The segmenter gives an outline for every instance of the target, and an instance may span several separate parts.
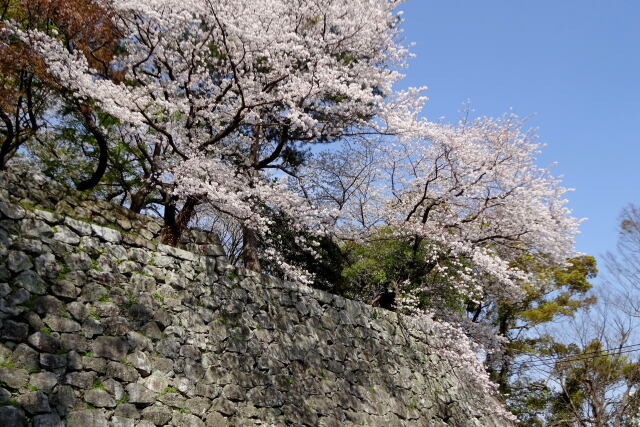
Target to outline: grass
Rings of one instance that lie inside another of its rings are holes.
[[[20,408],[20,405],[15,398],[11,398],[11,399],[4,403],[0,404],[0,406],[13,406],[19,408]]]
[[[92,389],[102,390],[106,390],[103,384],[99,381],[95,381],[92,386]]]
[[[176,393],[179,391],[173,387],[172,387],[169,386],[164,388],[163,393]]]
[[[42,332],[47,335],[51,335],[52,331],[50,327],[46,327],[46,326],[42,328]]]
[[[176,409],[177,412],[185,414],[189,414],[190,412],[190,411],[184,408],[180,408]]]
[[[126,403],[129,401],[128,395],[124,394],[123,395],[120,399],[119,398],[116,402],[117,405],[121,404]]]
[[[93,353],[90,351],[86,351],[88,352],[82,353],[82,356],[89,357],[93,357]]]
[[[111,300],[109,296],[108,295],[104,295],[99,298],[99,302],[110,302]]]
[[[152,293],[151,296],[155,299],[161,302],[164,302],[164,297],[157,293]]]
[[[95,271],[102,272],[105,270],[100,267],[99,267],[96,259],[92,259],[90,269]],[[105,252],[106,254],[106,251]]]
[[[8,358],[6,359],[2,359],[4,360],[0,361],[0,365],[1,367],[10,368],[14,368],[16,367],[12,358]]]
[[[31,391],[37,391],[40,389],[37,386],[33,385],[29,385],[28,388]]]
[[[59,265],[59,270],[56,276],[56,278],[61,280],[66,278],[68,274],[71,270],[68,265],[65,264],[59,261],[57,263],[58,267]]]

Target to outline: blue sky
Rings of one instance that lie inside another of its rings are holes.
[[[597,256],[615,247],[617,218],[621,209],[628,203],[640,203],[640,29],[640,0],[547,0],[525,1],[501,0],[409,0],[399,8],[404,11],[404,43],[415,42],[411,50],[416,56],[409,64],[403,86],[429,86],[425,115],[433,120],[443,116],[449,121],[457,121],[463,101],[469,100],[477,115],[497,116],[511,109],[520,116],[534,115],[527,124],[536,129],[542,143],[547,144],[538,161],[542,167],[557,162],[554,175],[562,175],[565,186],[575,188],[569,195],[570,205],[576,217],[587,217],[577,241],[577,250]]]

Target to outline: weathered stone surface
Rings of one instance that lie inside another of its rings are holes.
[[[54,353],[61,348],[61,343],[59,339],[55,337],[45,333],[41,332],[37,332],[28,337],[28,343],[32,346],[37,350],[48,353]]]
[[[33,419],[33,427],[64,427],[64,423],[62,421],[60,417],[57,413],[51,413],[47,414],[36,415]]]
[[[187,230],[177,248],[158,244],[163,221],[131,213],[123,208],[71,191],[36,174],[25,178],[0,171],[0,361],[0,425],[149,427],[155,425],[330,425],[410,426],[414,425],[499,426],[511,424],[487,412],[498,404],[490,397],[479,392],[471,376],[439,356],[439,330],[400,315],[299,285],[236,268],[225,259],[216,237],[203,231]],[[14,207],[13,199],[50,210],[26,210]]]
[[[0,330],[0,338],[7,340],[16,341],[20,342],[25,340],[27,336],[29,328],[27,324],[10,320],[6,320],[2,322],[2,327]]]
[[[108,408],[115,407],[116,403],[114,399],[107,391],[100,389],[92,389],[84,392],[84,400],[88,403],[96,407],[101,408]]]
[[[68,427],[83,427],[87,426],[98,427],[109,427],[107,416],[104,410],[89,409],[87,410],[82,410],[70,412],[67,416],[66,421]]]
[[[21,406],[28,412],[31,414],[38,414],[47,413],[51,411],[47,395],[41,391],[36,391],[21,395],[18,401]]]
[[[96,373],[91,371],[86,371],[84,372],[72,372],[65,375],[64,379],[64,383],[68,384],[76,388],[83,389],[90,389],[94,383],[96,379]]]
[[[51,391],[56,384],[57,386],[59,380],[57,375],[53,373],[46,371],[31,374],[29,380],[29,384],[36,387],[40,390],[47,392]]]
[[[122,237],[121,233],[117,231],[110,228],[103,227],[93,224],[92,223],[91,227],[94,234],[104,240],[113,243],[117,243],[121,241]]]
[[[91,346],[93,354],[97,357],[102,357],[117,361],[123,360],[126,356],[129,349],[128,341],[125,338],[102,336],[95,339]]]
[[[39,297],[34,301],[33,308],[37,313],[41,315],[51,314],[55,314],[65,311],[65,306],[59,299],[54,296],[47,295]]]
[[[41,367],[46,369],[53,370],[67,366],[67,360],[65,355],[61,355],[45,353],[41,353],[39,360]]]
[[[7,201],[0,200],[0,212],[2,215],[2,217],[17,220],[25,218],[26,211],[21,207],[11,203],[5,202]]]
[[[136,406],[130,403],[120,403],[116,408],[113,415],[123,418],[131,419],[135,420],[141,417],[140,413],[136,407]]]
[[[127,356],[127,361],[133,365],[140,373],[142,376],[146,376],[150,375],[152,370],[150,361],[146,354],[140,351],[136,351]]]
[[[21,343],[14,349],[12,357],[16,365],[22,368],[30,371],[34,371],[40,369],[39,362],[39,356],[38,352],[34,350],[25,343]]]
[[[9,368],[0,366],[0,382],[13,389],[17,389],[27,384],[29,378],[28,373],[24,369],[14,368]]]
[[[2,406],[0,409],[0,425],[4,426],[19,427],[26,427],[28,423],[27,419],[23,410],[12,406]]]
[[[134,383],[127,385],[126,390],[129,397],[129,402],[136,404],[152,404],[155,400],[155,393],[147,388],[141,384]]]
[[[41,295],[46,293],[46,288],[45,283],[35,272],[31,270],[27,270],[20,273],[13,281],[14,286],[24,289],[33,294]]]
[[[17,251],[9,251],[6,262],[9,270],[16,273],[33,268],[33,264],[30,258],[26,253]]]
[[[199,418],[194,415],[190,414],[182,413],[174,413],[171,421],[171,425],[175,426],[186,427],[205,427],[204,422]]]
[[[134,382],[138,380],[140,376],[136,369],[121,363],[111,361],[107,363],[106,374],[114,378],[119,379],[126,382]]]
[[[71,319],[66,317],[62,317],[55,315],[48,314],[43,320],[44,323],[51,328],[51,330],[59,332],[76,332],[81,330],[81,327],[79,323]]]
[[[142,413],[142,417],[157,426],[162,426],[167,424],[173,415],[173,411],[169,408],[163,405],[154,405],[143,409]]]

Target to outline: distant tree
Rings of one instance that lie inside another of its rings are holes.
[[[607,253],[604,259],[608,274],[607,278],[611,285],[620,290],[622,294],[620,300],[623,304],[625,311],[632,316],[640,317],[640,207],[632,204],[622,210],[618,228],[618,238],[616,251]]]

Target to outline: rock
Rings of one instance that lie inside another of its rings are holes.
[[[124,395],[124,389],[122,385],[117,381],[111,378],[104,380],[102,384],[109,393],[114,396],[117,401],[121,399]]]
[[[90,339],[95,335],[99,335],[103,333],[105,329],[104,325],[99,321],[93,318],[86,318],[82,324],[82,331],[85,337]]]
[[[73,301],[66,306],[67,311],[72,315],[74,319],[80,322],[84,320],[89,315],[89,311],[86,305],[77,301]]]
[[[182,427],[205,427],[204,422],[199,418],[194,415],[190,414],[182,413],[174,413],[171,422],[172,425]]]
[[[91,224],[68,217],[64,218],[64,223],[77,233],[82,236],[87,236],[91,235],[92,229]]]
[[[235,405],[230,401],[221,397],[213,400],[212,404],[211,409],[219,412],[226,416],[230,416],[234,415],[237,411]]]
[[[92,230],[95,235],[104,240],[111,243],[119,243],[122,239],[121,233],[117,231],[110,228],[102,227],[91,223]]]
[[[134,382],[138,380],[140,376],[135,368],[127,366],[121,363],[110,361],[107,365],[105,373],[110,376],[117,379],[128,382]]]
[[[33,294],[41,295],[46,293],[46,287],[44,282],[35,272],[31,270],[21,272],[13,281],[14,286],[24,289]]]
[[[186,400],[186,409],[193,414],[201,417],[205,415],[211,406],[211,402],[209,399],[201,397],[196,397]]]
[[[121,403],[115,408],[114,415],[122,418],[135,419],[139,419],[141,415],[135,405],[128,403]]]
[[[24,369],[13,368],[9,368],[0,366],[0,383],[3,383],[10,388],[17,389],[27,384],[29,377],[27,373]]]
[[[136,404],[150,404],[155,402],[155,393],[143,386],[142,384],[133,383],[126,386],[126,390],[129,397],[129,402]]]
[[[29,327],[27,324],[13,321],[11,320],[5,320],[2,325],[2,329],[0,331],[0,338],[7,340],[15,341],[20,342],[26,340],[28,333]]]
[[[58,241],[71,245],[77,245],[80,243],[80,239],[78,235],[69,228],[63,225],[56,226],[57,230],[54,234],[53,238]]]
[[[41,315],[50,314],[56,314],[65,311],[65,307],[63,303],[57,298],[53,296],[48,295],[39,297],[34,301],[33,308],[37,313]]]
[[[96,373],[91,371],[87,371],[85,372],[74,372],[66,374],[64,378],[64,383],[80,389],[90,389],[94,383],[96,378]]]
[[[0,387],[0,406],[2,406],[8,402],[11,398],[11,396],[12,396],[10,392],[4,388]]]
[[[44,371],[37,373],[31,374],[29,380],[29,384],[34,386],[41,390],[49,393],[58,382],[58,376],[50,372]]]
[[[122,417],[115,415],[113,415],[110,420],[110,427],[134,427],[136,424],[135,420],[133,419]]]
[[[15,220],[19,220],[24,218],[27,212],[21,207],[17,205],[12,204],[2,200],[0,200],[0,212],[3,218],[7,218]]]
[[[60,355],[44,353],[40,353],[40,365],[44,368],[50,370],[61,368],[65,367],[67,364],[67,360],[65,355]]]
[[[72,387],[64,385],[58,385],[55,389],[53,394],[51,398],[51,404],[57,407],[59,413],[65,413],[68,408],[74,407],[76,403],[76,399],[75,394]]]
[[[10,293],[10,295],[6,298],[9,305],[19,305],[23,304],[29,300],[32,295],[27,291],[25,289],[19,288]]]
[[[12,406],[4,406],[0,408],[0,425],[10,427],[26,427],[28,423],[23,410],[16,408]]]
[[[195,261],[199,258],[197,255],[179,248],[166,245],[162,244],[158,244],[157,250],[165,253],[177,258],[188,261]]]
[[[62,421],[60,417],[57,413],[51,413],[47,414],[36,415],[33,419],[33,427],[64,427],[64,423]]]
[[[107,416],[103,410],[92,409],[83,410],[70,412],[67,416],[66,421],[68,427],[109,427],[107,419]]]
[[[80,291],[74,284],[71,280],[56,280],[51,287],[51,292],[55,295],[66,298],[73,298],[77,297]]]
[[[25,410],[31,414],[39,414],[51,412],[48,399],[46,394],[41,391],[36,391],[21,395],[18,401]]]
[[[151,422],[157,426],[163,426],[167,424],[173,415],[173,411],[165,406],[161,405],[154,405],[146,408],[142,410],[142,418]]]
[[[67,358],[68,368],[71,370],[81,370],[83,366],[82,361],[82,356],[75,351],[71,351],[67,354]]]
[[[101,408],[107,407],[111,408],[116,406],[115,400],[107,391],[99,389],[92,389],[84,392],[84,400],[88,403],[96,407]]]
[[[144,377],[150,375],[152,370],[150,362],[146,354],[140,351],[136,351],[127,356],[127,361],[133,365],[140,373]]]
[[[38,274],[39,275],[46,278],[54,278],[60,273],[62,269],[60,265],[56,261],[55,256],[51,253],[45,253],[35,258],[35,269]]]
[[[46,334],[42,332],[37,332],[28,337],[28,343],[32,346],[37,350],[47,353],[54,353],[61,348],[61,344],[59,339],[51,335]]]
[[[124,338],[120,337],[99,336],[92,344],[92,351],[94,356],[107,358],[116,361],[124,360],[129,349],[128,341]]]
[[[29,370],[37,370],[40,368],[39,361],[39,354],[25,343],[20,343],[15,349],[13,353],[12,357],[16,365]]]
[[[80,352],[84,352],[88,351],[90,346],[89,341],[79,334],[69,333],[62,333],[60,335],[63,348],[67,350],[72,350]]]
[[[207,426],[224,426],[229,424],[229,419],[223,416],[219,413],[214,411],[210,411],[207,415],[206,419],[205,421]]]
[[[79,323],[71,319],[54,315],[48,314],[42,321],[49,326],[53,331],[62,332],[76,332],[81,330],[81,327]]]
[[[7,266],[10,271],[16,273],[33,268],[33,264],[29,256],[19,251],[9,251],[7,259]]]
[[[107,362],[104,359],[84,356],[82,358],[82,364],[85,369],[92,370],[101,373],[105,373],[106,371]]]

